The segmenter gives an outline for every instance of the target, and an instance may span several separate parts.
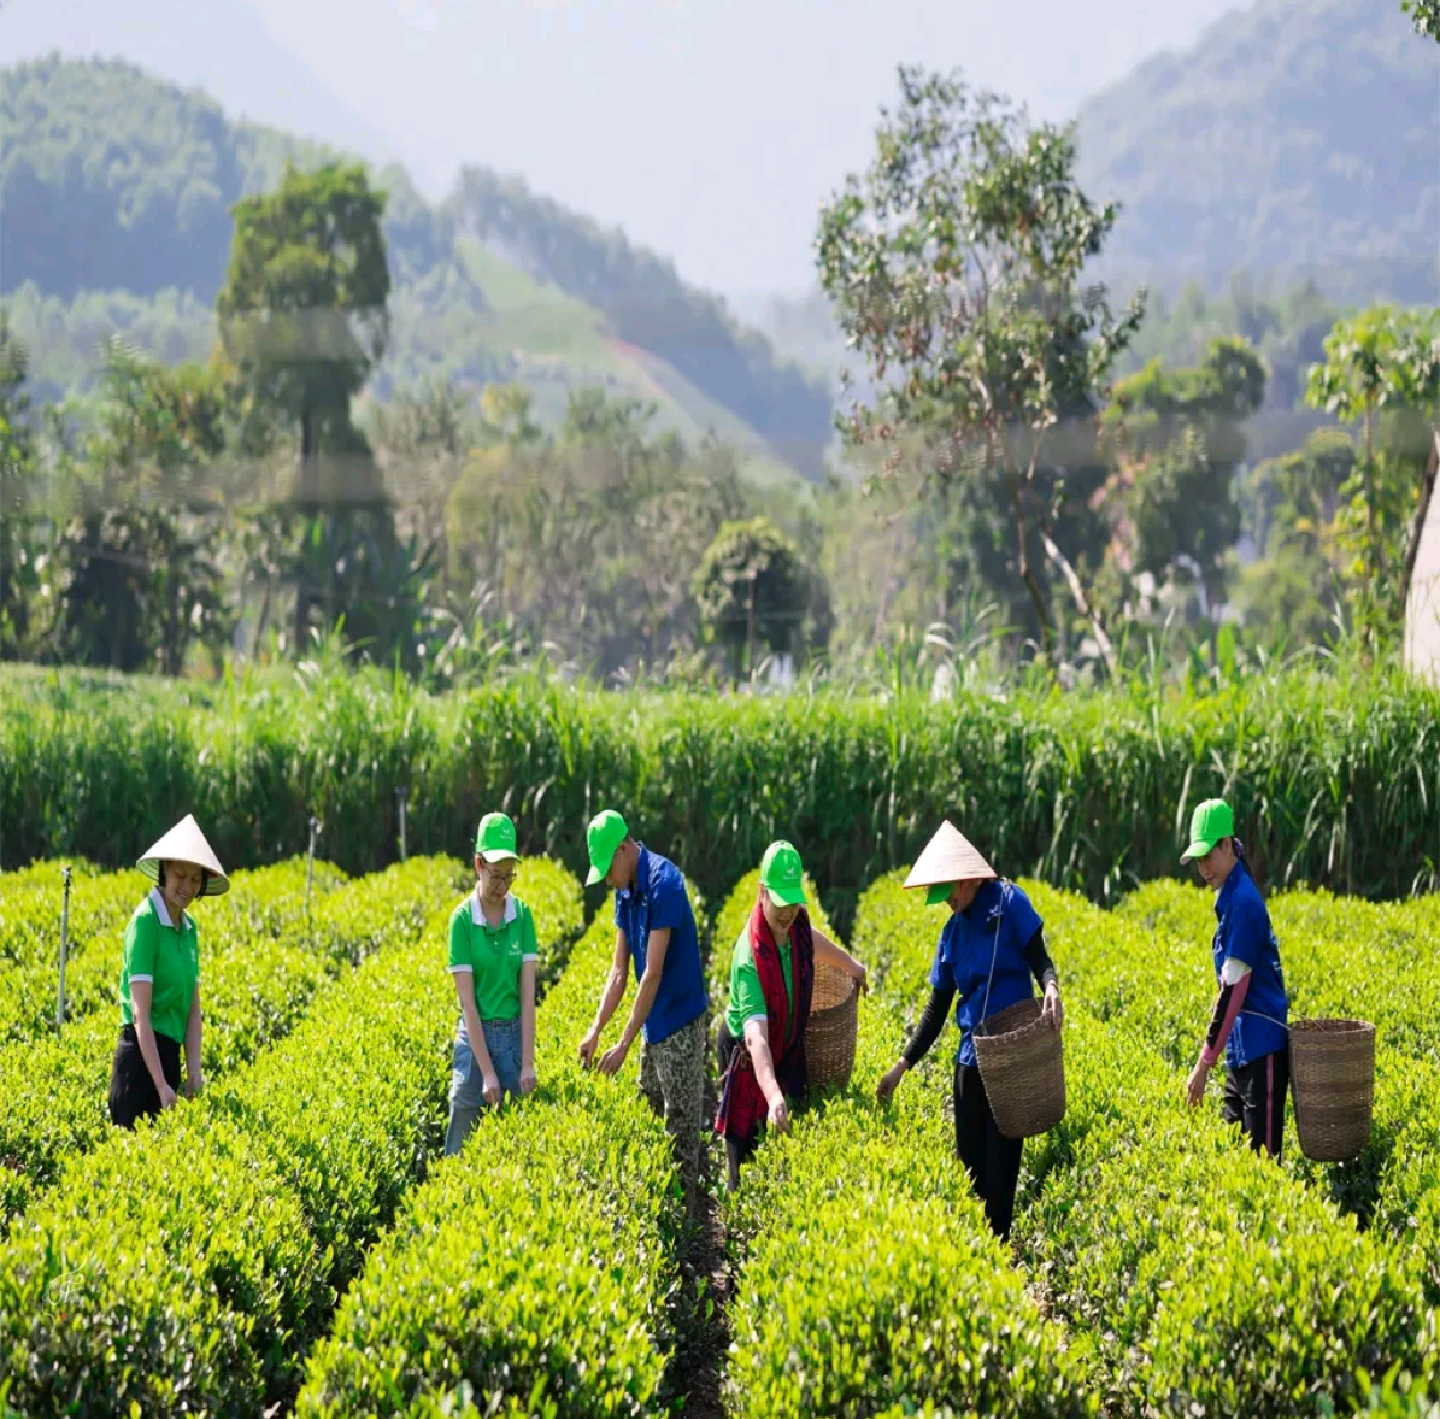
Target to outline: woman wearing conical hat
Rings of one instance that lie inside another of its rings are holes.
[[[154,1116],[174,1105],[181,1082],[181,1053],[183,1048],[186,1092],[193,1097],[201,1090],[201,1027],[198,932],[187,910],[197,897],[221,895],[228,891],[229,881],[193,816],[188,815],[141,858],[136,866],[155,885],[136,909],[126,930],[120,984],[121,1032],[113,1058],[108,1103],[113,1123],[131,1129],[139,1116]]]
[[[953,1001],[960,1035],[953,1080],[957,1155],[964,1164],[995,1233],[1004,1240],[1009,1234],[1024,1140],[1004,1138],[997,1127],[978,1068],[973,1030],[984,1020],[1034,994],[1032,979],[1044,990],[1043,1015],[1059,1030],[1063,1017],[1057,978],[1043,939],[1043,923],[1025,893],[1012,882],[1000,879],[985,859],[947,820],[929,843],[905,883],[906,888],[926,888],[929,905],[947,904],[950,914],[941,933],[929,979],[932,994],[907,1049],[876,1086],[880,1102],[889,1099],[906,1072],[922,1060],[941,1032]]]

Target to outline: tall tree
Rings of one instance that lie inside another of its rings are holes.
[[[25,344],[12,332],[7,311],[0,306],[0,658],[19,658],[29,639],[31,603],[36,586],[34,554],[29,535],[32,490],[36,474],[36,444],[31,417],[31,400],[25,389],[30,355]]]
[[[1105,636],[1069,556],[1061,549],[1069,493],[1080,471],[1095,465],[1093,422],[1108,370],[1140,324],[1143,292],[1120,317],[1112,315],[1103,287],[1081,288],[1082,269],[1099,251],[1118,214],[1115,205],[1096,206],[1077,185],[1073,132],[1048,125],[1033,126],[1000,95],[971,92],[960,77],[901,67],[899,109],[882,111],[873,163],[822,210],[817,247],[820,278],[850,347],[863,354],[879,396],[868,406],[857,402],[840,427],[853,442],[918,443],[944,503],[961,482],[984,485],[984,498],[1008,527],[1013,573],[1025,590],[1048,650],[1056,646],[1052,596],[1043,571],[1051,565],[1068,585],[1080,612]]]
[[[828,632],[828,607],[823,598],[821,581],[805,566],[794,543],[765,517],[723,524],[694,573],[694,592],[703,622],[711,638],[725,650],[735,681],[744,673],[755,673],[759,648],[791,654],[805,646],[807,624],[819,613],[821,643]]]
[[[336,577],[345,549],[365,540],[353,527],[328,525],[359,510],[386,514],[381,480],[366,443],[351,421],[351,402],[385,352],[389,336],[390,275],[382,223],[386,196],[371,187],[364,166],[329,163],[310,173],[289,165],[276,191],[243,199],[235,207],[235,230],[226,280],[216,303],[226,355],[261,403],[284,412],[298,427],[299,465],[291,507],[303,521],[295,614],[295,649],[302,650],[308,638],[312,600],[326,596],[333,614],[343,589]],[[332,478],[324,484],[322,453],[329,453]]]
[[[1355,474],[1342,489],[1344,504],[1337,520],[1341,544],[1349,550],[1349,573],[1358,587],[1357,614],[1368,638],[1374,639],[1398,622],[1404,607],[1407,540],[1414,519],[1440,401],[1440,311],[1423,312],[1380,305],[1337,323],[1325,343],[1325,361],[1312,368],[1305,398],[1312,407],[1323,408],[1345,423],[1360,423],[1360,447]]]
[[[178,676],[191,643],[223,644],[228,626],[218,548],[226,495],[225,469],[217,462],[224,449],[224,393],[215,372],[189,363],[172,369],[117,341],[108,346],[103,380],[93,419],[79,450],[62,454],[54,506],[59,516],[54,549],[58,652],[68,658],[124,670],[153,668]]]
[[[1440,42],[1440,0],[1402,0],[1402,10],[1409,15],[1418,33]]]
[[[1225,561],[1239,537],[1241,511],[1236,477],[1246,454],[1244,424],[1264,402],[1266,377],[1263,364],[1246,341],[1227,337],[1214,340],[1199,368],[1170,372],[1157,360],[1116,386],[1113,402],[1105,417],[1106,441],[1119,468],[1119,504],[1128,525],[1131,569],[1162,580],[1179,565],[1191,564],[1203,587],[1213,636],[1216,628],[1215,613],[1225,598]]]

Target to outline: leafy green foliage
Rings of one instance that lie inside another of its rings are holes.
[[[953,1136],[942,1111],[948,1073],[944,1061],[926,1065],[884,1109],[874,1104],[874,1083],[902,1049],[902,1012],[912,985],[906,963],[917,925],[940,921],[890,876],[871,887],[860,901],[855,950],[882,988],[862,1002],[855,1072],[851,1085],[800,1112],[787,1135],[769,1135],[727,1202],[727,1221],[741,1267],[732,1317],[734,1338],[726,1383],[735,1415],[935,1413],[934,1405],[953,1404],[962,1412],[1062,1415],[1096,1414],[1085,1358],[1038,1309],[990,1231],[964,1172],[953,1158]]]
[[[380,1415],[452,1404],[465,1414],[635,1415],[651,1414],[670,1351],[667,1304],[678,1281],[675,1248],[683,1209],[678,1174],[665,1128],[635,1087],[637,1050],[614,1080],[582,1072],[576,1053],[608,974],[615,938],[608,914],[602,912],[575,950],[572,961],[536,1015],[537,1094],[481,1118],[460,1156],[440,1162],[431,1181],[418,1190],[341,1305],[332,1334],[314,1354],[295,1412],[301,1416]]]
[[[440,1142],[446,1073],[440,1063],[454,1024],[448,981],[432,952],[411,950],[417,930],[400,925],[372,958],[331,986],[297,1030],[202,1098],[70,1162],[58,1186],[13,1224],[0,1284],[16,1304],[5,1306],[0,1331],[11,1403],[28,1412],[114,1414],[137,1402],[144,1412],[173,1413],[182,1408],[252,1415],[293,1394],[305,1357],[362,1257]],[[416,860],[387,874],[385,883],[408,911],[404,880],[427,892],[432,909],[455,882],[453,862]],[[539,935],[550,936],[549,899],[538,874],[532,886]],[[427,919],[424,939],[434,945],[450,909],[441,904]],[[567,914],[578,885],[555,880],[556,901]]]
[[[1112,205],[1096,206],[1076,183],[1074,138],[1051,124],[1028,128],[1023,115],[996,94],[971,94],[960,78],[901,67],[899,109],[882,116],[873,164],[822,211],[817,247],[821,281],[848,341],[862,352],[879,390],[871,408],[857,404],[843,427],[855,443],[916,437],[928,448],[924,471],[944,487],[962,476],[985,480],[1017,547],[1015,573],[1050,648],[1055,626],[1041,571],[1048,562],[1064,572],[1054,539],[1069,487],[1072,467],[1084,468],[1097,392],[1141,321],[1143,295],[1119,318],[1112,317],[1102,286],[1080,291],[1081,269],[1099,252],[1118,214]]]
[[[237,876],[236,899],[229,912],[220,906],[213,936],[202,927],[202,1073],[209,1082],[251,1061],[267,1043],[285,1036],[298,1023],[318,992],[348,962],[361,959],[396,934],[417,934],[424,919],[458,880],[453,859],[417,860],[344,886],[322,865],[309,923],[304,918],[304,865],[292,863]],[[6,1160],[4,1206],[10,1216],[53,1181],[66,1160],[90,1150],[113,1132],[106,1108],[106,1084],[118,1026],[113,1009],[119,976],[122,921],[104,947],[93,945],[76,967],[86,987],[76,1003],[83,1013],[56,1036],[17,1041],[0,1050],[0,1074],[13,1100],[0,1123],[0,1155]],[[206,901],[196,915],[217,904]]]
[[[1152,877],[1179,875],[1177,806],[1232,789],[1236,816],[1255,825],[1247,847],[1267,881],[1392,897],[1432,888],[1440,858],[1440,788],[1434,751],[1440,692],[1389,667],[1198,677],[1187,692],[1138,678],[1122,691],[1064,695],[1047,682],[998,695],[969,690],[942,704],[905,689],[881,700],[834,693],[724,699],[689,693],[615,695],[528,679],[435,698],[392,676],[313,673],[205,689],[131,682],[91,687],[73,673],[46,680],[14,672],[0,679],[0,818],[14,859],[73,852],[114,864],[118,844],[148,839],[176,799],[195,804],[223,861],[239,867],[305,851],[310,813],[323,818],[322,853],[348,871],[363,871],[396,855],[396,788],[409,786],[409,850],[469,853],[478,814],[494,805],[516,818],[523,853],[547,853],[584,872],[581,834],[596,801],[621,801],[713,897],[728,891],[736,866],[757,862],[774,837],[796,840],[822,891],[848,890],[915,856],[946,813],[981,814],[993,825],[992,848],[1012,872],[1074,887],[1103,902]]]
[[[710,636],[725,649],[737,681],[743,671],[755,672],[760,646],[779,653],[800,651],[810,639],[822,648],[828,636],[829,610],[823,582],[806,569],[793,542],[763,516],[746,522],[725,522],[702,556],[691,583],[700,615]]]

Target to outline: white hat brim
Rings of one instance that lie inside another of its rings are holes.
[[[183,862],[202,868],[209,876],[201,896],[218,896],[229,891],[229,881],[215,854],[192,815],[187,815],[183,820],[160,838],[137,862],[138,869],[149,881],[158,882],[160,864],[165,861]]]
[[[992,879],[999,876],[984,857],[949,821],[945,820],[920,855],[904,884],[905,889],[924,888],[958,881]]]

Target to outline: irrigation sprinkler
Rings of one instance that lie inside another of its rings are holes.
[[[305,908],[307,928],[310,920],[310,906],[313,877],[313,868],[316,840],[322,829],[322,822],[312,814],[309,820],[309,837],[307,853],[306,889],[305,898]]]
[[[68,913],[71,889],[72,873],[71,867],[67,865],[63,869],[63,894],[59,960],[57,1018],[57,1031],[63,1029],[65,1013],[65,974],[68,940]]]
[[[403,863],[407,858],[406,835],[408,788],[403,786],[396,789],[398,804],[399,838],[399,849],[400,859]]]

